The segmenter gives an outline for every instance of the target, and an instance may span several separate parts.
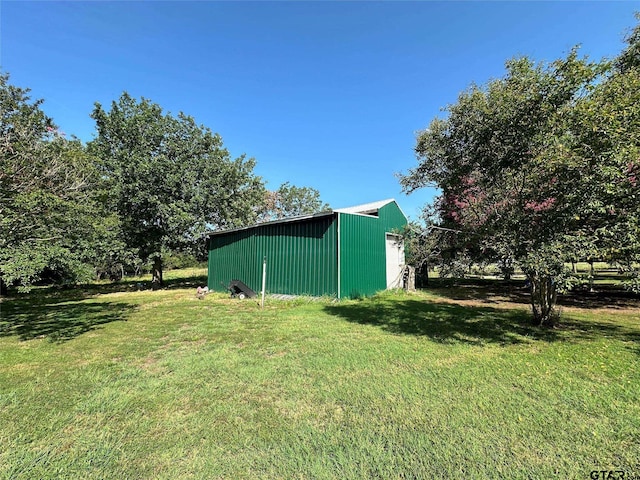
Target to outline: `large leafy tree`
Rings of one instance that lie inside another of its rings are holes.
[[[260,178],[253,173],[255,161],[242,156],[233,160],[223,145],[221,137],[205,127],[197,125],[193,118],[182,113],[175,116],[164,112],[160,106],[144,98],[137,100],[125,93],[107,111],[97,102],[92,114],[97,126],[97,138],[90,143],[90,149],[100,160],[100,171],[110,193],[108,201],[120,220],[124,241],[129,248],[135,249],[141,259],[153,262],[153,286],[162,285],[162,251],[196,251],[205,230],[240,226],[255,221],[264,199],[264,188]]]
[[[581,214],[581,228],[572,240],[579,243],[587,243],[596,257],[618,262],[624,268],[633,272],[634,280],[628,285],[637,292],[640,288],[635,263],[640,261],[640,23],[626,38],[627,46],[613,62],[606,78],[595,86],[590,94],[577,103],[573,116],[574,132],[572,153],[576,164],[581,166],[580,172],[584,187],[576,201],[582,207],[574,209]]]
[[[266,221],[317,213],[330,210],[330,205],[321,201],[319,190],[309,187],[298,187],[285,181],[276,191],[265,191],[265,197],[264,210],[260,215],[259,221]]]
[[[74,139],[67,140],[41,108],[42,100],[31,100],[29,90],[12,85],[7,74],[0,74],[0,287],[3,291],[9,283],[26,289],[45,274],[57,279],[73,281],[90,274],[86,249],[81,242],[95,237],[96,211],[92,196],[95,173],[91,159],[80,142]]]
[[[581,227],[583,190],[587,182],[580,175],[584,164],[571,152],[575,139],[572,122],[575,105],[588,93],[603,70],[602,66],[579,58],[575,50],[565,58],[549,64],[536,64],[524,57],[507,62],[506,75],[483,86],[474,86],[460,95],[457,103],[448,107],[448,118],[435,120],[418,137],[416,148],[419,165],[400,179],[406,192],[428,185],[437,185],[442,191],[435,204],[444,226],[459,230],[461,234],[451,237],[459,250],[471,252],[474,257],[517,262],[530,280],[533,316],[539,324],[554,324],[557,293],[567,286],[567,275],[564,264],[579,245],[574,239]]]
[[[449,238],[449,248],[478,260],[488,259],[508,264],[515,261],[530,279],[533,315],[542,324],[554,324],[556,295],[570,284],[570,276],[563,263],[575,259],[608,259],[633,272],[630,288],[640,292],[640,283],[636,266],[640,258],[640,31],[639,24],[626,38],[627,46],[612,62],[591,63],[578,57],[575,50],[566,58],[547,65],[536,65],[527,59],[508,61],[506,76],[483,87],[474,86],[460,96],[458,103],[449,107],[447,118],[434,120],[428,129],[419,135],[416,150],[420,165],[401,178],[404,189],[409,192],[428,184],[439,186],[443,191],[435,204],[443,225],[458,229],[459,234]]]

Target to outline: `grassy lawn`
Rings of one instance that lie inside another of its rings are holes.
[[[588,478],[592,470],[622,470],[640,477],[640,307],[632,301],[586,308],[578,303],[565,305],[561,329],[543,330],[528,326],[528,307],[512,292],[451,288],[413,294],[386,293],[361,301],[269,301],[263,311],[252,300],[238,301],[214,293],[199,301],[195,296],[195,285],[204,283],[202,271],[169,272],[169,288],[159,291],[138,290],[138,281],[65,290],[43,289],[0,302],[0,478],[114,478],[358,478]]]

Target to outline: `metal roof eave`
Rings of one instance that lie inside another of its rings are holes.
[[[241,231],[257,228],[263,226],[291,223],[302,221],[329,216],[331,216],[337,211],[333,211],[322,212],[314,214],[286,218],[265,222],[254,224],[248,226],[235,228],[231,229],[219,230],[205,233],[203,236],[208,237]]]
[[[395,203],[395,204],[408,222],[408,217],[394,198],[391,198],[383,200],[369,203],[355,206],[339,209],[334,210],[334,212],[345,213],[355,215],[359,215],[371,217],[376,217],[378,216],[372,213],[374,212],[378,213],[379,209],[391,203]]]
[[[369,203],[334,210],[335,212],[352,214],[371,215],[371,213],[376,212],[381,208],[386,205],[396,201],[392,198],[388,199]]]

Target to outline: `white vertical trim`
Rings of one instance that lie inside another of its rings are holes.
[[[337,213],[337,298],[340,299],[341,297],[341,280],[340,282],[341,274],[340,248],[340,218],[341,214],[339,212],[335,212]]]
[[[261,301],[261,308],[264,308],[265,295],[266,275],[267,258],[265,255],[263,261],[262,280]]]

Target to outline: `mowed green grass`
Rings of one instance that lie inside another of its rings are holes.
[[[528,310],[494,302],[463,303],[431,293],[386,293],[360,301],[269,301],[262,311],[255,301],[237,301],[217,293],[196,300],[195,286],[201,278],[174,279],[166,291],[137,291],[137,284],[103,285],[65,291],[43,290],[0,303],[0,478],[23,479],[46,478],[120,479],[155,478],[539,478],[551,477],[588,478],[592,470],[622,470],[640,476],[640,309],[565,309],[562,329],[542,330],[528,326]]]

